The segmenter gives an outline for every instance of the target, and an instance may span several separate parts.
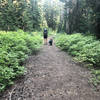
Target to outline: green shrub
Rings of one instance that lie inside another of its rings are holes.
[[[99,40],[95,40],[97,39],[93,36],[89,35],[83,35],[78,33],[78,34],[67,35],[65,34],[66,35],[63,34],[57,35],[55,41],[56,41],[56,45],[61,49],[67,52],[74,57],[74,59],[78,61],[79,62],[85,62],[86,66],[91,69],[92,66],[92,68],[99,67],[100,69],[100,42]],[[91,81],[95,86],[100,83],[100,70],[93,70],[93,79],[92,77]]]
[[[63,50],[67,51],[70,55],[74,56],[77,60],[81,62],[85,62],[93,65],[94,66],[100,66],[100,41],[96,40],[94,36],[88,36],[90,35],[86,36],[84,35],[77,33],[79,34],[65,35],[58,35],[56,39],[55,39],[56,41],[56,45]]]
[[[100,70],[94,70],[93,68],[92,72],[93,76],[91,80],[89,81],[92,83],[96,86],[99,84],[100,84]]]
[[[13,79],[19,76],[24,74],[25,70],[26,69],[22,66],[23,64],[23,63],[28,56],[30,54],[38,51],[42,43],[42,40],[40,36],[36,35],[33,36],[20,30],[16,32],[6,32],[0,31],[0,91],[2,91],[6,88],[5,87],[10,85],[13,84]]]

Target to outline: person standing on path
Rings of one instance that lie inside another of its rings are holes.
[[[43,34],[44,40],[44,44],[47,44],[48,32],[46,28],[45,27]]]

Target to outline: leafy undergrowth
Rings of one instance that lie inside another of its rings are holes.
[[[95,84],[93,85],[98,85],[100,82],[100,42],[99,40],[95,40],[97,39],[93,36],[89,35],[83,35],[79,33],[70,35],[63,34],[57,35],[55,40],[56,42],[56,46],[63,50],[67,52],[75,58],[73,59],[81,63],[83,63],[84,62],[86,66],[89,66],[87,67],[93,70],[92,72],[93,76],[93,77],[91,81]],[[97,68],[99,69],[96,69]]]
[[[32,34],[31,35],[20,30],[16,32],[8,32],[0,31],[0,91],[2,91],[8,86],[14,84],[13,80],[17,77],[18,77],[24,74],[25,70],[24,65],[23,67],[23,62],[24,62],[27,57],[28,59],[28,55],[36,53],[38,50],[39,52],[40,45],[41,47],[42,41],[41,36]]]

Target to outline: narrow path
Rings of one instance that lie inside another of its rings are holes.
[[[27,60],[27,64],[26,64],[28,72],[26,74],[25,78],[18,83],[16,83],[15,87],[10,95],[10,96],[6,94],[7,95],[1,98],[0,99],[1,100],[100,100],[100,92],[98,92],[94,91],[91,87],[88,82],[88,77],[90,77],[90,74],[88,70],[77,65],[72,61],[71,57],[66,54],[65,52],[61,51],[57,48],[54,46],[46,46],[45,44],[41,50],[41,52],[36,56],[32,56]],[[7,98],[9,97],[10,99]]]

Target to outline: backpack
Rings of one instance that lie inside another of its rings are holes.
[[[47,33],[47,30],[44,30],[44,35],[47,35],[48,31]]]

